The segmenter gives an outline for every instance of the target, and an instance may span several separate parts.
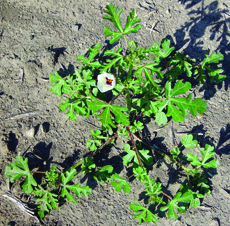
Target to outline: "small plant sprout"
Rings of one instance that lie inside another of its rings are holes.
[[[103,93],[113,89],[114,88],[116,84],[116,80],[114,75],[112,74],[107,73],[103,71],[101,75],[100,73],[97,78],[98,81],[97,86],[100,91],[101,92]]]
[[[111,37],[109,43],[116,46],[101,53],[101,43],[96,43],[93,48],[89,48],[88,60],[84,55],[77,56],[77,60],[82,62],[83,66],[64,78],[57,73],[50,74],[51,90],[55,95],[62,96],[62,102],[59,106],[60,110],[65,111],[70,120],[77,120],[78,114],[86,118],[93,114],[101,125],[100,129],[91,130],[91,136],[86,145],[90,150],[84,158],[79,160],[67,170],[56,170],[60,167],[53,166],[44,175],[43,183],[39,185],[33,176],[37,171],[29,171],[28,160],[20,156],[15,158],[15,162],[5,168],[5,177],[9,177],[11,183],[23,176],[25,180],[22,186],[22,191],[29,194],[33,193],[37,198],[38,215],[41,219],[52,209],[58,209],[61,197],[73,203],[77,202],[75,196],[87,195],[92,193],[92,187],[82,186],[80,182],[73,185],[72,181],[80,170],[84,178],[88,175],[100,184],[108,183],[118,192],[128,193],[132,190],[130,178],[133,178],[144,185],[145,202],[136,199],[129,206],[133,212],[133,217],[141,223],[146,222],[156,223],[158,218],[163,215],[161,211],[166,213],[169,218],[176,219],[190,207],[197,207],[201,202],[205,195],[209,195],[211,191],[208,178],[204,172],[212,168],[218,168],[219,162],[215,158],[214,147],[207,145],[200,149],[200,154],[196,155],[193,149],[198,147],[198,141],[194,139],[192,135],[184,135],[179,146],[163,152],[153,149],[152,145],[143,140],[140,136],[147,126],[143,116],[147,117],[160,126],[166,125],[169,121],[182,122],[190,114],[195,117],[199,114],[203,114],[207,109],[207,102],[201,98],[194,97],[191,83],[196,80],[195,84],[208,82],[213,83],[221,83],[227,76],[220,74],[224,71],[213,65],[223,59],[223,54],[214,52],[206,56],[201,63],[186,57],[181,53],[176,53],[169,40],[164,38],[160,45],[155,42],[149,47],[140,47],[136,41],[128,40],[129,33],[136,33],[141,29],[140,20],[135,15],[135,11],[130,12],[123,28],[120,18],[122,10],[110,3],[104,12],[108,14],[102,18],[108,20],[112,26],[105,26],[104,31],[106,37]],[[180,179],[181,187],[173,197],[167,193],[171,186],[164,187],[160,178],[153,178],[147,166],[154,168],[153,164],[157,162],[156,154],[172,162],[171,167],[178,166],[177,171],[182,170],[185,178]],[[120,136],[125,142],[122,154],[119,158],[124,167],[128,167],[133,174],[122,178],[113,163],[97,166],[94,157],[100,158],[100,153],[106,145],[112,145],[116,140]],[[190,149],[186,157],[183,153],[183,149]],[[126,49],[122,49],[120,43],[123,39]],[[109,90],[111,95],[102,95]]]

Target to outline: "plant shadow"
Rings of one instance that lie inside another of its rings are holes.
[[[213,97],[216,92],[216,88],[221,89],[223,85],[227,92],[230,84],[230,69],[229,65],[230,57],[230,17],[225,15],[229,15],[229,10],[220,8],[218,1],[214,1],[209,4],[210,5],[204,6],[204,0],[194,0],[192,1],[185,1],[186,6],[185,9],[191,8],[196,4],[196,9],[192,10],[188,13],[191,19],[187,22],[179,29],[174,33],[175,43],[172,37],[168,36],[166,37],[171,40],[171,42],[177,51],[182,50],[185,54],[191,58],[195,58],[196,60],[201,61],[205,58],[205,54],[210,54],[210,47],[207,51],[203,47],[204,42],[200,39],[207,33],[204,33],[208,30],[210,34],[209,36],[209,40],[214,41],[214,40],[219,43],[214,51],[220,52],[224,56],[224,60],[221,62],[224,72],[223,74],[227,76],[223,83],[219,83],[217,86],[208,82],[202,86],[201,91],[205,90],[204,98],[208,100]],[[187,31],[189,38],[184,39]],[[214,69],[217,65],[212,65]]]

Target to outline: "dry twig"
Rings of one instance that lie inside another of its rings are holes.
[[[36,114],[40,111],[33,111],[35,112],[30,112],[18,115],[13,116],[6,119],[5,120],[17,119],[32,115]]]
[[[30,216],[36,219],[36,220],[39,224],[40,222],[36,216],[35,215],[34,209],[29,208],[27,204],[27,203],[24,202],[19,199],[15,196],[9,191],[6,192],[6,193],[1,196],[8,198],[11,201],[15,203],[21,210]]]

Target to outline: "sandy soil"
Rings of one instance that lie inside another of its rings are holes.
[[[70,121],[58,108],[61,99],[50,92],[49,73],[56,71],[71,73],[80,65],[76,61],[77,55],[86,53],[89,47],[98,42],[106,46],[106,42],[103,32],[103,25],[108,22],[102,21],[103,11],[108,1],[98,0],[93,1],[35,0],[0,0],[0,154],[0,189],[2,195],[7,189],[7,180],[3,177],[5,166],[10,164],[14,157],[27,151],[39,154],[46,160],[51,156],[53,162],[60,163],[63,168],[73,163],[77,156],[87,152],[85,145],[91,129],[95,129],[89,122],[97,125],[93,117],[86,120],[80,116],[78,122]],[[191,208],[176,221],[169,220],[164,216],[158,221],[158,225],[197,225],[201,226],[210,225],[229,225],[230,219],[230,155],[230,97],[229,92],[230,70],[230,2],[222,0],[218,1],[210,0],[187,0],[184,5],[176,0],[165,0],[154,1],[151,8],[143,1],[128,0],[120,1],[112,1],[124,10],[122,16],[123,22],[129,10],[134,8],[138,16],[142,21],[143,28],[138,34],[129,36],[144,46],[150,46],[155,41],[160,42],[162,38],[167,37],[172,41],[172,45],[189,56],[201,60],[207,52],[219,51],[226,57],[221,66],[225,71],[227,78],[222,85],[208,85],[196,87],[193,91],[197,97],[202,97],[208,101],[208,110],[202,118],[194,118],[190,116],[182,123],[173,123],[173,129],[178,132],[193,131],[205,134],[197,137],[202,147],[205,143],[214,144],[216,152],[216,157],[221,163],[217,171],[210,171],[211,175],[212,194],[203,200],[203,207],[197,208]],[[109,184],[99,185],[90,178],[79,176],[76,180],[93,188],[93,194],[79,199],[77,204],[65,203],[57,210],[52,212],[44,218],[45,225],[138,225],[138,222],[132,219],[128,204],[136,198],[141,200],[143,189],[136,180],[131,182],[132,188],[131,194],[117,193]],[[6,198],[0,196],[0,225],[39,225],[35,219],[25,214]],[[161,181],[167,191],[174,195],[179,187],[181,178],[177,176],[176,171],[168,167],[167,163],[162,160],[161,164],[154,163],[150,174]],[[155,134],[156,125],[150,122],[147,126],[152,139],[156,142],[167,150],[171,148],[172,144],[169,134],[171,123]],[[102,160],[110,161],[117,166],[118,173],[122,176],[126,177],[126,169],[122,170],[121,164],[117,156],[123,141],[119,141],[110,151],[106,150],[102,156]],[[28,198],[20,192],[18,184],[12,184],[11,189],[12,193],[24,199]],[[36,131],[35,137],[27,132],[34,127]],[[47,128],[45,133],[38,132],[41,126]],[[79,30],[73,29],[72,25],[81,25]],[[176,133],[176,138],[179,142],[182,136]],[[151,32],[149,27],[153,26],[155,30]],[[22,80],[18,77],[23,72]],[[171,180],[167,179],[170,174]],[[26,113],[31,115],[20,115]],[[18,115],[22,117],[13,117]]]

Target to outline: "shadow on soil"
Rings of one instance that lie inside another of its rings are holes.
[[[176,43],[174,43],[172,37],[168,37],[171,41],[176,50],[183,48],[183,52],[190,57],[198,60],[202,60],[205,58],[205,54],[211,54],[209,49],[207,50],[203,49],[203,41],[199,40],[205,35],[205,31],[208,29],[211,34],[210,35],[209,40],[216,40],[219,44],[215,51],[219,52],[224,55],[224,59],[225,60],[221,61],[224,72],[223,74],[228,75],[224,82],[224,87],[227,92],[230,82],[230,69],[229,65],[230,59],[230,42],[228,42],[227,38],[230,38],[230,14],[226,4],[226,9],[220,9],[218,5],[218,1],[214,1],[205,8],[203,0],[194,0],[192,1],[186,1],[186,9],[190,8],[195,5],[197,5],[197,10],[192,10],[189,14],[191,18],[190,21],[186,22],[181,28],[177,30],[174,36],[176,40]],[[216,89],[214,84],[207,83],[201,88],[206,90],[204,96],[207,100],[214,96]],[[185,39],[185,32],[189,30],[189,38]],[[218,84],[218,89],[222,88],[222,84]]]

